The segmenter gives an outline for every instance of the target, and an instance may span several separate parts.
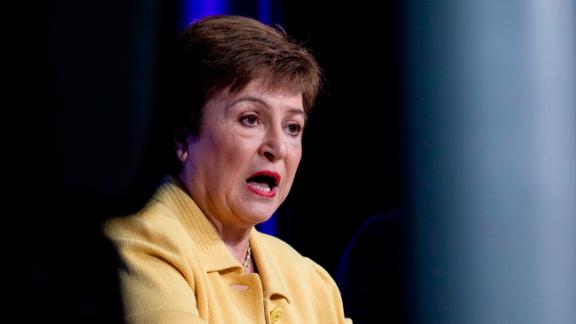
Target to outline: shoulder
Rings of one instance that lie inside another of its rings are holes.
[[[278,287],[282,287],[289,299],[292,306],[296,309],[313,311],[309,314],[301,318],[298,322],[339,323],[350,323],[344,317],[342,301],[339,289],[329,272],[319,264],[295,250],[292,246],[280,239],[269,235],[257,232],[256,237],[266,260],[266,271],[274,273],[262,274],[264,278],[274,278],[275,282],[279,283]]]
[[[286,269],[290,270],[304,267],[309,267],[309,259],[302,255],[288,243],[277,237],[256,231],[254,235],[259,248],[263,251],[267,260],[282,267],[282,269]]]
[[[265,253],[267,258],[271,259],[270,261],[277,265],[281,272],[287,277],[294,277],[312,287],[318,286],[328,287],[331,291],[336,285],[328,271],[319,264],[310,258],[303,255],[286,242],[279,238],[260,232],[256,232],[256,237]]]
[[[182,246],[189,246],[185,243],[189,239],[185,229],[172,210],[162,203],[152,199],[144,208],[135,214],[112,218],[106,221],[103,225],[103,234],[116,245],[122,255],[126,256],[133,255],[141,255],[157,256],[177,263],[176,259],[181,259],[185,251],[180,251]]]
[[[179,221],[173,210],[162,203],[158,201],[151,200],[140,212],[126,216],[113,218],[105,222],[103,230],[105,235],[116,247],[120,258],[119,275],[127,322],[164,322],[177,321],[182,322],[184,318],[193,322],[198,314],[196,303],[195,289],[198,284],[194,275],[199,266],[190,262],[191,259],[197,259],[196,249],[184,227]]]
[[[260,246],[268,252],[271,251],[284,254],[284,257],[293,258],[298,260],[304,257],[300,253],[286,242],[279,238],[256,230],[254,230],[254,236]]]
[[[154,235],[164,232],[173,230],[177,227],[179,227],[177,219],[171,210],[163,204],[154,200],[150,200],[146,206],[136,213],[129,215],[111,218],[104,222],[103,230],[107,237],[114,239],[118,239],[139,236],[153,239]]]

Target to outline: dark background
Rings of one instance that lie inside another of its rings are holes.
[[[37,1],[18,4],[4,4],[2,9],[1,106],[2,182],[4,202],[4,236],[9,261],[8,292],[15,297],[12,311],[32,317],[71,319],[78,321],[117,321],[120,311],[115,272],[116,254],[100,233],[100,223],[109,217],[126,214],[138,210],[151,193],[159,177],[158,144],[156,138],[161,107],[169,102],[167,84],[170,74],[171,47],[182,24],[179,4],[153,1],[101,1],[89,3],[61,0],[54,2]],[[401,171],[399,136],[399,103],[396,61],[394,5],[384,3],[385,10],[372,14],[331,3],[329,16],[324,5],[311,6],[303,1],[272,2],[272,18],[313,51],[325,72],[325,87],[304,137],[304,156],[292,193],[277,215],[277,235],[333,273],[345,245],[361,222],[370,215],[400,203]],[[256,1],[232,1],[226,11],[258,18]]]
[[[288,211],[289,218],[282,215],[279,219],[280,231],[298,250],[316,260],[333,273],[337,261],[352,234],[366,218],[384,210],[400,207],[402,200],[403,161],[402,142],[402,93],[399,36],[399,10],[394,1],[383,2],[378,10],[351,6],[345,3],[332,3],[328,6],[305,6],[303,1],[285,1],[285,27],[287,31],[306,43],[315,53],[325,72],[326,85],[305,134],[303,160],[292,192],[282,211]]]

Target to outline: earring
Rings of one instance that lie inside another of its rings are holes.
[[[183,162],[187,159],[188,155],[188,153],[187,152],[182,150],[178,150],[177,155],[178,159],[182,162]]]

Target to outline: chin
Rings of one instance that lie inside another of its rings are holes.
[[[263,223],[267,221],[273,216],[273,212],[268,212],[270,213],[254,215],[250,218],[255,222],[253,223],[258,224]]]
[[[253,208],[248,210],[247,210],[243,218],[247,221],[254,224],[255,225],[265,222],[270,219],[275,211],[275,209],[267,208]]]

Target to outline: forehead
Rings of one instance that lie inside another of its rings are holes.
[[[232,105],[237,102],[248,101],[260,102],[264,104],[273,105],[279,104],[283,106],[285,105],[292,109],[296,109],[303,110],[303,100],[302,93],[286,87],[278,86],[271,86],[262,82],[259,80],[253,80],[247,84],[244,88],[236,92],[231,92],[229,88],[227,88],[216,94],[210,101],[216,100],[226,102],[226,105]]]

